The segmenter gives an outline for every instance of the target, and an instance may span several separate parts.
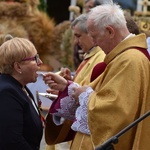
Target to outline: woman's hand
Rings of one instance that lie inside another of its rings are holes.
[[[43,79],[46,85],[47,84],[51,89],[56,90],[63,91],[66,87],[68,83],[66,82],[68,81],[59,75],[52,72],[48,72],[50,73],[47,73],[43,75]]]

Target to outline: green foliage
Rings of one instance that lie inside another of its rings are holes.
[[[47,6],[44,0],[40,0],[40,5],[38,6],[39,10],[46,12],[46,6]]]

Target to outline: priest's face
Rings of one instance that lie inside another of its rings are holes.
[[[87,33],[84,32],[79,29],[77,25],[73,28],[75,39],[75,43],[79,45],[83,51],[83,52],[87,52],[92,48],[95,46],[93,42],[93,40],[91,36]]]
[[[88,34],[92,37],[93,41],[94,44],[95,42],[95,45],[100,47],[105,53],[106,54],[108,54],[109,53],[111,49],[111,45],[110,43],[112,42],[110,37],[109,32],[107,29],[108,28],[101,29],[93,25],[95,24],[91,21],[87,21],[87,26]]]

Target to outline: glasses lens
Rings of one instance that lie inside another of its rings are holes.
[[[38,53],[35,57],[35,60],[37,64],[39,60],[39,55]]]

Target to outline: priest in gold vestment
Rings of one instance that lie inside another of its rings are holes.
[[[78,17],[72,22],[72,26],[75,37],[75,43],[79,45],[85,53],[84,56],[84,58],[82,62],[77,69],[74,76],[72,80],[82,86],[84,85],[88,85],[90,83],[90,79],[92,72],[93,69],[95,65],[104,60],[105,54],[99,47],[100,46],[95,46],[91,37],[88,35],[86,27],[86,22],[87,18],[86,14],[83,14]],[[63,68],[60,73],[63,77],[69,76],[70,79],[71,72],[67,68]],[[54,145],[47,145],[46,148],[46,150],[53,150],[58,148],[58,146],[61,147],[63,146],[59,145],[55,145],[55,148]],[[65,147],[68,147],[66,142]],[[45,128],[52,128],[49,126]],[[65,75],[66,73],[66,76]]]
[[[92,77],[96,70],[100,73],[96,78],[92,78],[91,83],[87,86],[81,86],[74,82],[65,80],[65,79],[53,73],[49,73],[44,76],[44,82],[54,89],[61,91],[59,96],[55,103],[51,105],[50,112],[53,116],[53,120],[56,124],[56,117],[61,117],[72,120],[74,121],[71,127],[73,130],[77,132],[75,136],[70,149],[73,150],[93,150],[107,140],[113,136],[144,114],[150,110],[150,57],[147,51],[146,34],[135,35],[130,33],[126,25],[126,21],[122,10],[118,4],[114,4],[112,5],[103,5],[93,8],[88,15],[87,26],[88,32],[91,37],[93,37],[94,42],[102,48],[106,55],[103,65],[100,64],[95,66],[93,70]],[[150,118],[148,117],[136,126],[125,133],[119,138],[119,142],[114,147],[115,150],[149,150],[150,146],[149,142],[150,138]],[[59,103],[59,106],[55,105]]]

